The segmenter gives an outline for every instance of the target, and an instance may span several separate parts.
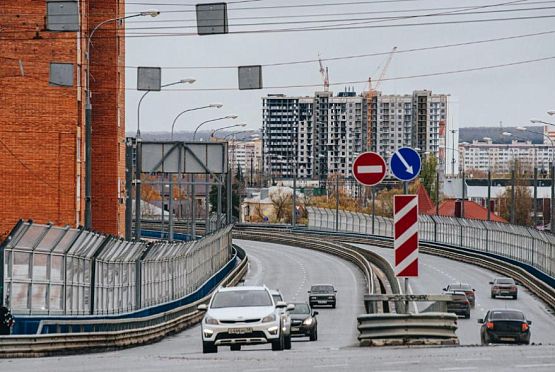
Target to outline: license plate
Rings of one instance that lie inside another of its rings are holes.
[[[292,332],[296,332],[300,330],[300,328],[298,327],[292,327],[291,330]]]
[[[503,341],[513,341],[516,340],[512,337],[500,337],[500,340]]]
[[[252,332],[252,328],[229,328],[228,331],[229,334],[243,334],[250,333]]]
[[[325,304],[328,302],[326,301],[319,300],[318,303],[319,304]]]

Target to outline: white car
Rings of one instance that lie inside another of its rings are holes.
[[[219,288],[213,295],[208,305],[203,304],[198,306],[198,310],[206,311],[201,326],[201,330],[203,345],[203,353],[216,353],[219,346],[230,346],[231,350],[240,350],[241,345],[247,345],[271,343],[273,351],[284,350],[284,333],[282,329],[282,309],[288,308],[285,302],[274,302],[269,290],[265,287],[242,286],[238,287]],[[289,309],[295,308],[291,304]]]

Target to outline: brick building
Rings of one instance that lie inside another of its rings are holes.
[[[85,53],[89,28],[105,20],[124,15],[124,1],[107,0],[58,2],[52,1],[21,0],[2,2],[0,22],[0,235],[6,233],[19,218],[32,219],[37,222],[76,226],[84,224],[85,194],[85,94],[86,61]],[[92,227],[98,231],[120,235],[124,232],[125,159],[124,80],[124,25],[112,22],[99,29],[95,35],[91,51],[91,83],[93,114],[92,169]],[[70,12],[72,6],[76,7],[75,18],[48,19],[47,11],[57,6]],[[73,23],[77,26],[74,31],[54,30]]]

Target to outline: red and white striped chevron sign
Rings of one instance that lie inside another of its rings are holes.
[[[397,277],[418,277],[418,200],[417,195],[394,195],[394,243],[395,265],[395,273]]]

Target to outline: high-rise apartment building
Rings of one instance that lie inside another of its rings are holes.
[[[440,154],[440,125],[447,122],[448,108],[448,96],[443,94],[434,94],[430,91],[423,91],[416,91],[411,95],[384,95],[379,92],[371,98],[371,126],[370,130],[372,139],[370,150],[377,152],[387,159],[400,147],[411,147],[417,149],[422,153],[428,152],[437,156]]]
[[[289,178],[293,176],[296,166],[298,178],[320,179],[332,174],[339,174],[346,177],[351,176],[352,162],[357,155],[364,151],[366,143],[366,100],[352,92],[343,92],[334,97],[332,92],[316,92],[314,97],[287,97],[283,95],[271,95],[263,98],[263,157],[265,171],[273,176]]]
[[[8,1],[1,4],[0,59],[0,193],[0,235],[10,229],[19,218],[62,225],[78,226],[84,224],[85,193],[85,92],[87,39],[91,29],[103,21],[123,16],[125,12],[125,2],[108,0],[82,1]],[[124,25],[118,22],[108,22],[98,29],[91,45],[90,61],[93,140],[92,146],[92,228],[98,231],[119,235],[123,234],[124,224],[125,167],[124,122]],[[61,15],[52,18],[56,12]]]
[[[387,159],[400,147],[412,147],[423,153],[430,153],[440,158],[445,156],[445,149],[440,149],[440,145],[445,145],[445,138],[448,106],[447,95],[437,94],[425,90],[415,92],[411,95],[384,95],[380,92],[370,95],[357,95],[352,91],[341,92],[335,97],[332,92],[316,92],[314,97],[290,97],[283,95],[269,95],[263,98],[263,145],[264,169],[270,176],[289,178],[293,176],[296,163],[298,178],[321,179],[333,174],[338,174],[343,177],[352,177],[352,164],[357,155],[368,150],[378,152]]]

